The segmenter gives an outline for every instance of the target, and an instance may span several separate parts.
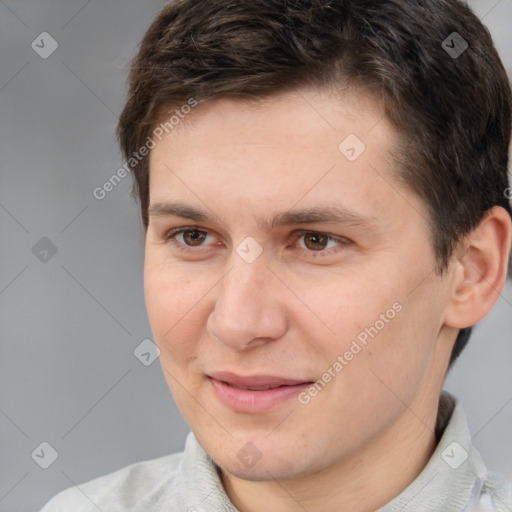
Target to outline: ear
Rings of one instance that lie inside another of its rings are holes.
[[[461,243],[454,260],[451,262],[453,274],[451,282],[450,300],[445,310],[445,324],[451,327],[462,329],[476,324],[486,316],[498,299],[504,287],[507,276],[509,255],[511,250],[512,228],[512,221],[507,211],[503,207],[496,206],[489,210],[481,222]]]

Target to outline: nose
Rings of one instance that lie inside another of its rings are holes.
[[[252,263],[247,263],[235,254],[233,266],[216,288],[215,307],[208,319],[207,326],[208,333],[225,345],[237,350],[243,350],[253,348],[279,338],[286,332],[288,322],[285,309],[280,299],[284,297],[283,292],[284,286],[267,267],[267,260],[261,257]]]

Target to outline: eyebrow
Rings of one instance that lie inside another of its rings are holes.
[[[272,229],[279,227],[300,224],[308,224],[330,222],[354,226],[360,226],[368,228],[374,227],[378,219],[374,217],[364,215],[349,209],[337,207],[311,207],[305,209],[276,212],[270,222],[266,219],[258,221],[258,225],[262,226],[268,230],[269,225]],[[173,202],[158,202],[150,205],[148,209],[148,217],[153,218],[174,216],[200,222],[213,222],[213,217],[207,212],[181,202],[177,201]]]

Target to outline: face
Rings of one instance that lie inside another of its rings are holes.
[[[430,243],[426,207],[418,197],[393,178],[392,150],[396,135],[373,100],[360,94],[305,91],[277,95],[253,104],[228,98],[204,103],[195,109],[192,120],[170,132],[150,153],[150,217],[145,246],[145,293],[148,315],[167,382],[179,408],[202,446],[221,468],[243,479],[260,480],[296,478],[320,471],[361,454],[370,443],[403,435],[404,429],[424,428],[404,407],[404,403],[421,416],[441,386],[450,350],[439,342],[448,290],[446,283],[434,272],[435,262]]]

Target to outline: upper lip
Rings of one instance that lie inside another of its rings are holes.
[[[297,385],[306,383],[311,381],[291,379],[276,376],[264,375],[242,376],[227,371],[211,372],[208,376],[216,380],[225,382],[240,387],[247,387],[268,386],[275,387],[287,385]]]

